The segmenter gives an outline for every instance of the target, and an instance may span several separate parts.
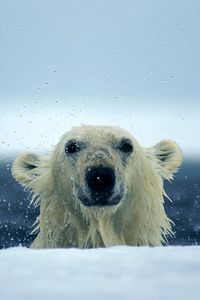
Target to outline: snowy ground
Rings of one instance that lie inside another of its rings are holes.
[[[196,246],[189,247],[162,247],[153,248],[143,247],[139,248],[131,247],[115,247],[107,249],[93,249],[89,250],[67,249],[39,250],[33,250],[25,248],[12,248],[0,251],[0,298],[4,300],[34,300],[38,299],[57,300],[92,299],[96,300],[101,299],[133,299],[137,300],[146,299],[158,300],[173,299],[182,299],[195,300],[200,299],[200,286],[199,282],[200,274],[200,247]]]

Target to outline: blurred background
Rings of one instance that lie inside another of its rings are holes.
[[[32,225],[39,211],[29,205],[30,197],[12,178],[10,169],[15,156],[24,151],[33,151],[46,154],[58,141],[59,137],[73,126],[83,124],[95,124],[118,125],[130,131],[143,146],[150,146],[162,139],[173,139],[180,145],[184,156],[184,163],[173,183],[165,183],[165,190],[173,201],[166,200],[166,209],[169,216],[174,222],[175,236],[168,240],[171,245],[191,245],[200,244],[200,144],[199,140],[200,122],[200,2],[181,0],[169,1],[145,0],[103,1],[60,0],[28,1],[1,0],[0,5],[0,102],[1,106],[0,113],[0,248],[21,245],[29,245],[34,236],[30,234]]]

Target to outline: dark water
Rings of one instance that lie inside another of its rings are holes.
[[[186,160],[181,169],[177,174],[173,183],[165,183],[165,190],[173,202],[166,199],[165,205],[168,216],[173,220],[175,224],[173,228],[175,236],[169,239],[169,245],[200,245],[200,161],[196,161]],[[17,184],[12,177],[10,172],[11,160],[1,160],[0,163],[0,248],[6,248],[20,245],[25,246],[29,246],[35,236],[30,234],[32,229],[32,226],[38,214],[38,210],[29,205],[30,201],[30,197],[28,193],[23,191],[22,187]]]

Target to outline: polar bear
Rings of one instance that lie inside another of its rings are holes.
[[[40,213],[34,229],[39,232],[31,247],[35,248],[78,247],[80,248],[105,247],[117,245],[130,245],[139,246],[143,245],[156,246],[161,245],[167,241],[167,235],[171,234],[171,221],[167,216],[163,207],[165,193],[163,187],[163,179],[172,180],[174,171],[176,172],[182,161],[182,155],[178,145],[170,140],[164,140],[149,148],[143,148],[130,133],[118,127],[110,126],[94,126],[85,125],[75,128],[63,135],[61,139],[49,155],[43,156],[31,153],[26,153],[18,156],[13,164],[12,173],[16,180],[32,193],[32,201],[40,207]]]

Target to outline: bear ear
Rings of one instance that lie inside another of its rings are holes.
[[[36,155],[32,153],[25,153],[23,154],[18,156],[14,162],[12,168],[12,174],[15,179],[24,186],[26,187],[30,187],[31,189],[31,183],[36,180],[39,175],[41,175],[41,166],[43,161],[42,157]]]
[[[169,140],[163,140],[161,141],[151,148],[156,159],[159,165],[159,166],[158,170],[161,176],[166,179],[171,179],[173,178],[173,174],[177,171],[181,164],[183,159],[181,150],[180,149],[176,142]]]

